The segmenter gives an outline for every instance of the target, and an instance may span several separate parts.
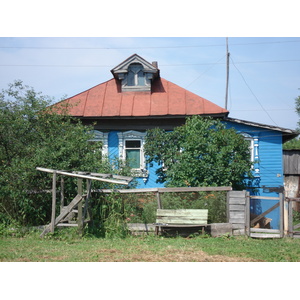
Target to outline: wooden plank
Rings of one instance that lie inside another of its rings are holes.
[[[235,229],[245,229],[245,224],[243,223],[229,223],[233,225],[231,226]]]
[[[251,199],[257,200],[255,199],[262,200],[280,200],[280,197],[273,197],[259,196],[250,196],[250,200]]]
[[[245,205],[242,205],[232,204],[230,206],[229,205],[230,211],[244,211],[245,209]]]
[[[231,198],[230,196],[229,201],[229,205],[245,205],[246,203],[246,197],[244,198]]]
[[[112,193],[118,192],[119,193],[153,193],[157,192],[161,193],[180,192],[188,192],[215,191],[229,191],[233,189],[230,187],[183,187],[181,188],[154,188],[134,189],[99,189],[93,190],[93,192]]]
[[[207,217],[208,215],[208,210],[206,209],[180,209],[176,210],[170,209],[157,209],[157,216],[165,216],[192,217]]]
[[[229,221],[229,223],[233,223],[232,224],[236,223],[243,224],[245,227],[245,218],[230,218]]]
[[[120,184],[124,185],[128,185],[129,183],[130,182],[120,180],[112,179],[101,178],[93,176],[88,175],[84,175],[78,174],[62,171],[55,170],[44,168],[37,167],[36,169],[43,172],[52,173],[56,172],[56,174],[64,175],[72,177],[80,178],[85,179],[91,179],[93,180],[106,182]]]
[[[245,198],[246,194],[246,191],[244,190],[242,191],[230,191],[229,193],[229,197],[232,198]]]
[[[279,229],[275,229],[259,228],[250,228],[250,232],[263,233],[280,233],[280,230]]]
[[[275,209],[280,206],[280,203],[279,202],[267,210],[263,213],[258,216],[252,220],[251,219],[250,226],[252,226],[259,220]]]
[[[245,218],[245,212],[243,211],[231,211],[229,217],[232,218]]]
[[[177,225],[184,224],[206,224],[207,222],[207,218],[197,218],[193,219],[186,217],[157,217],[156,221],[157,223],[166,224],[179,224]]]
[[[60,223],[55,226],[59,227],[78,227],[78,224],[70,223]]]
[[[82,200],[82,196],[78,195],[70,202],[70,204],[69,205],[64,207],[62,212],[61,213],[55,220],[54,224],[55,226],[66,217],[77,204]],[[46,226],[44,230],[40,236],[41,237],[43,237],[46,233],[50,232],[51,228],[51,223],[47,226]]]
[[[250,237],[257,238],[279,238],[282,236],[279,234],[272,234],[256,233],[250,233]]]
[[[232,187],[226,186],[222,186],[220,187],[186,187],[178,188],[158,188],[159,192],[163,193],[176,192],[190,192],[207,191],[231,191],[232,189]]]
[[[298,225],[294,225],[293,228],[294,230],[300,228],[300,224],[296,224]]]

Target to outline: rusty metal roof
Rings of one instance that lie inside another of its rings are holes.
[[[110,80],[93,87],[83,92],[62,101],[53,106],[58,109],[64,105],[68,104],[68,113],[73,116],[80,117],[138,117],[173,116],[204,115],[214,115],[227,116],[229,111],[173,83],[162,78],[155,79],[152,84],[151,91],[136,91],[122,92],[120,82],[114,78]]]

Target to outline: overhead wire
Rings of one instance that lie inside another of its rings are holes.
[[[172,49],[179,48],[177,49],[184,48],[191,48],[214,47],[222,47],[225,45],[223,44],[208,44],[204,45],[192,45],[160,46],[140,46],[118,47],[65,47],[37,46],[0,46],[0,49],[30,49],[61,50],[106,50],[139,49],[165,49],[169,48]],[[253,45],[273,44],[296,43],[300,43],[300,38],[299,40],[279,41],[271,41],[255,42],[249,43],[251,42],[243,43],[231,43],[231,46],[241,46],[248,45],[246,46]]]
[[[248,88],[252,95],[253,95],[257,102],[273,123],[277,126],[279,125],[272,119],[272,118],[268,112],[264,107],[261,102],[250,87],[240,70],[237,68],[231,56],[230,55],[230,60],[231,60],[233,65],[236,69],[240,75],[243,80],[245,84]]]

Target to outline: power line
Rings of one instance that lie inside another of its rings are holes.
[[[240,71],[236,66],[233,61],[231,57],[230,58],[234,66],[237,70],[242,78],[244,82],[254,97],[263,110],[268,116],[273,123],[277,126],[279,125],[272,119],[272,118],[268,112],[263,106],[252,90],[246,81],[244,77]]]
[[[114,66],[110,65],[50,65],[46,64],[44,65],[24,64],[0,64],[1,67],[60,67],[73,68],[77,67],[90,68],[111,68]],[[172,64],[162,64],[159,66],[168,67],[191,66],[204,65],[223,65],[227,63],[225,62],[209,62],[207,63],[192,63]],[[244,64],[265,63],[281,63],[296,62],[300,62],[300,59],[288,59],[290,60],[285,60],[255,61],[245,61],[235,62],[235,65],[240,64]]]
[[[215,47],[224,47],[224,44],[207,44],[205,45],[188,45],[166,46],[141,46],[119,47],[60,47],[32,46],[0,46],[0,49],[35,49],[56,50],[105,50],[128,49],[162,49],[173,48],[171,49],[178,48],[192,48]],[[270,44],[274,44],[295,43],[299,43],[300,41],[300,40],[290,40],[288,41],[271,41],[247,43],[232,43],[229,45],[234,46],[259,45]]]

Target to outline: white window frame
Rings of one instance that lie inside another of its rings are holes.
[[[146,133],[145,132],[141,132],[130,130],[131,131],[122,132],[118,132],[119,144],[119,158],[125,160],[126,158],[126,141],[130,141],[139,140],[140,142],[140,148],[136,148],[136,149],[140,149],[140,166],[141,167],[132,169],[132,173],[137,177],[148,177],[148,172],[146,168],[146,161],[144,151],[144,146]]]
[[[110,133],[104,133],[100,131],[96,130],[92,130],[92,131],[94,134],[95,135],[93,139],[89,140],[91,142],[102,142],[102,157],[104,157],[108,156],[108,134]]]
[[[250,147],[249,145],[250,155],[251,155],[250,158],[253,165],[252,169],[254,170],[255,174],[255,176],[259,176],[260,172],[258,161],[259,157],[259,148],[258,137],[256,136],[254,137],[247,133],[243,133],[245,132],[241,133],[245,140],[251,141],[250,142]]]

